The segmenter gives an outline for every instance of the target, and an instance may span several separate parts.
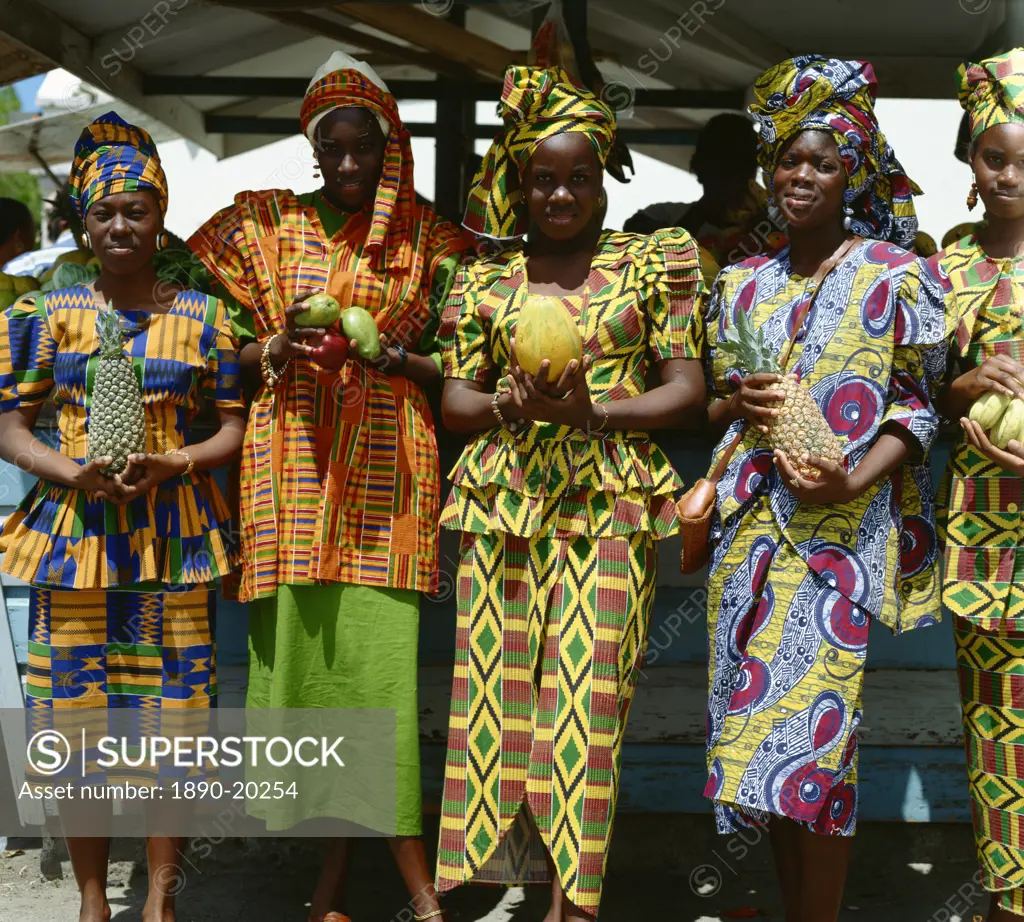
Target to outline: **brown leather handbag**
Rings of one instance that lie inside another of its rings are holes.
[[[717,484],[726,471],[735,451],[746,433],[749,423],[743,426],[723,453],[718,463],[709,476],[698,480],[677,503],[682,541],[680,569],[683,574],[692,574],[705,566],[710,557],[710,527],[717,496]],[[813,305],[825,277],[862,238],[855,237],[848,241],[831,257],[822,264],[815,276],[817,287],[806,305],[799,322],[794,325],[792,334],[780,360],[780,367],[784,369],[792,351],[797,336]]]

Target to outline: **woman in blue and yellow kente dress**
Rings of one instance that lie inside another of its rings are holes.
[[[0,316],[0,456],[39,478],[0,535],[4,572],[31,583],[27,707],[88,722],[88,709],[128,708],[172,710],[210,708],[217,693],[211,583],[237,563],[226,504],[209,472],[230,462],[241,448],[244,426],[238,351],[222,302],[205,294],[159,283],[151,260],[162,240],[168,186],[150,135],[110,112],[86,128],[77,145],[69,182],[71,195],[102,268],[97,280],[17,302]],[[99,360],[98,313],[105,301],[116,310],[141,390],[146,424],[145,453],[131,456],[124,474],[111,478],[100,472],[112,459],[86,460],[94,378]],[[80,922],[101,922],[110,916],[105,891],[109,838],[69,836],[67,843],[82,899]],[[165,885],[179,865],[183,839],[155,835],[148,839],[149,893],[143,912],[144,922],[171,922],[175,898]],[[56,406],[60,430],[55,450],[32,433],[41,406],[49,396]],[[204,400],[213,402],[221,426],[205,441],[194,442],[188,427]],[[70,803],[60,805],[65,820],[73,809]]]
[[[464,534],[458,574],[457,643],[438,863],[439,891],[467,883],[552,882],[552,919],[593,919],[598,910],[618,790],[624,729],[648,635],[657,569],[657,541],[679,531],[674,498],[681,481],[647,431],[696,425],[704,421],[702,279],[697,244],[683,231],[664,231],[649,237],[601,230],[603,174],[615,135],[613,112],[562,70],[513,66],[507,71],[501,105],[505,125],[480,168],[471,191],[465,224],[476,233],[510,243],[460,270],[442,317],[440,333],[446,378],[442,408],[448,428],[474,436],[451,476],[454,485],[440,523]],[[549,311],[557,298],[579,329],[584,360],[570,362],[558,381],[549,385],[544,364],[531,376],[516,362],[514,340],[523,307],[534,297]]]
[[[970,798],[982,884],[994,894],[990,921],[1007,922],[1024,914],[1024,826],[1020,804],[1024,793],[1024,734],[1021,730],[1020,686],[1024,672],[1024,445],[1014,440],[1003,451],[994,446],[979,425],[964,419],[973,401],[990,390],[1024,397],[1024,99],[1024,48],[959,68],[959,99],[969,115],[971,135],[969,159],[975,179],[968,197],[969,208],[982,199],[986,213],[982,225],[932,258],[951,285],[951,382],[937,402],[945,418],[960,419],[965,432],[953,450],[939,502],[940,531],[945,547],[943,602],[953,614]]]
[[[924,262],[908,252],[918,227],[911,195],[918,191],[902,170],[874,117],[875,79],[871,64],[807,55],[781,63],[757,79],[751,112],[759,126],[759,161],[771,180],[771,193],[788,223],[789,245],[770,255],[753,257],[719,273],[707,314],[708,374],[717,399],[709,409],[712,424],[725,431],[712,464],[749,422],[719,487],[708,588],[710,658],[706,796],[713,800],[719,832],[727,834],[752,821],[769,827],[788,918],[834,919],[838,914],[857,809],[857,741],[869,623],[874,618],[898,633],[935,622],[940,617],[937,550],[927,454],[939,424],[928,394],[941,377],[945,356],[944,288]],[[774,375],[752,375],[721,344],[742,311],[777,357],[794,341],[784,371],[798,378],[841,443],[843,464],[810,459],[821,475],[813,480],[798,474],[792,459],[770,450],[758,429],[775,413]]]

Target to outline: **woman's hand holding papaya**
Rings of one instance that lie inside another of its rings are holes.
[[[531,375],[520,366],[515,354],[515,342],[513,338],[511,360],[505,379],[515,408],[513,416],[536,421],[567,425],[586,430],[599,428],[604,414],[597,410],[591,398],[587,376],[593,360],[587,354],[581,361],[571,360],[555,383],[547,381],[550,364],[547,359],[541,363],[536,376]]]
[[[986,433],[978,423],[963,417],[960,422],[969,443],[980,453],[1009,473],[1016,476],[1024,476],[1024,447],[1016,440],[1011,440],[1004,449],[998,448],[991,442]]]
[[[1024,366],[1006,354],[997,354],[988,357],[978,366],[958,378],[954,383],[955,388],[967,401],[972,402],[991,391],[1010,397],[1024,398]]]

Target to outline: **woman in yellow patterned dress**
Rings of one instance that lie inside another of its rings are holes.
[[[605,200],[601,174],[615,131],[612,111],[560,69],[510,68],[502,97],[505,125],[476,176],[465,223],[474,231],[498,239],[529,237],[461,269],[442,318],[440,335],[446,374],[443,408],[448,428],[475,435],[452,475],[454,486],[441,522],[464,533],[458,580],[458,632],[438,868],[440,891],[471,881],[513,883],[552,881],[551,920],[587,920],[597,915],[617,793],[623,731],[648,633],[656,574],[656,541],[678,531],[674,495],[682,483],[647,430],[696,425],[704,421],[701,304],[704,289],[696,243],[682,230],[647,237],[603,231],[595,218]],[[549,387],[544,365],[533,379],[519,367],[513,354],[517,320],[528,297],[558,297],[580,327],[584,356]],[[655,370],[661,385],[647,389],[648,370]]]
[[[238,353],[222,302],[204,294],[160,284],[153,265],[167,204],[167,182],[150,136],[110,112],[86,128],[77,146],[69,184],[71,195],[102,267],[96,282],[57,290],[15,304],[0,316],[0,456],[39,478],[0,535],[4,572],[31,583],[27,704],[32,721],[73,717],[79,727],[107,714],[83,709],[131,708],[178,716],[186,709],[208,709],[217,694],[212,582],[237,564],[228,509],[209,472],[230,462],[241,448],[244,424]],[[146,422],[145,455],[132,455],[122,476],[106,477],[101,472],[111,459],[85,460],[98,357],[97,317],[102,302],[110,302],[118,315],[141,388]],[[80,831],[94,818],[78,800],[60,803],[71,861],[81,893],[80,922],[103,922],[111,916],[105,893],[109,842],[100,829],[83,838]],[[149,893],[141,914],[144,922],[173,922],[175,897],[165,886],[179,867],[184,839],[152,835],[148,840]],[[204,394],[215,401],[221,429],[208,439],[194,443],[188,429]],[[52,395],[60,419],[57,449],[46,446],[32,432],[46,396]],[[153,783],[142,768],[134,783]]]
[[[788,223],[789,246],[767,257],[754,257],[720,272],[707,311],[710,375],[717,398],[708,413],[726,431],[713,463],[749,422],[719,488],[709,579],[710,673],[706,796],[714,800],[718,830],[726,835],[751,822],[768,825],[788,919],[834,920],[838,915],[857,810],[856,741],[870,618],[899,631],[934,623],[940,615],[936,541],[926,456],[939,424],[928,397],[945,364],[944,288],[925,263],[903,248],[913,245],[917,226],[911,194],[915,191],[874,119],[875,80],[871,64],[807,55],[781,63],[758,79],[751,111],[759,125],[761,163],[771,179],[773,196]],[[815,481],[799,475],[788,457],[765,446],[758,429],[775,413],[774,374],[753,374],[720,345],[742,311],[777,356],[794,342],[785,371],[798,376],[842,446],[844,464],[809,458],[821,473]]]
[[[970,797],[983,885],[994,894],[990,922],[1007,922],[1024,914],[1024,857],[1018,804],[1024,792],[1018,688],[1024,668],[1024,444],[1013,440],[1004,451],[994,447],[979,425],[963,418],[974,400],[989,391],[1024,397],[1024,48],[1006,54],[959,68],[960,99],[970,118],[972,140],[969,155],[975,181],[967,199],[970,207],[982,199],[987,214],[980,229],[943,250],[932,260],[952,285],[951,316],[955,333],[952,344],[958,375],[939,396],[938,407],[948,419],[960,419],[964,434],[952,453],[939,504],[945,556],[943,600],[954,616]]]

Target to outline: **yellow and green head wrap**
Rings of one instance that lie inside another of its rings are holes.
[[[118,193],[140,189],[151,189],[156,195],[162,216],[166,214],[168,199],[167,181],[153,140],[146,130],[126,123],[116,112],[112,111],[99,117],[84,129],[76,145],[74,159],[69,177],[69,191],[74,207],[83,221],[91,206],[100,199]]]
[[[1015,48],[1007,53],[983,60],[979,63],[965,63],[960,66],[957,73],[959,98],[962,106],[968,113],[972,141],[988,128],[996,125],[1010,123],[1024,123],[1024,48]]]
[[[566,132],[585,132],[593,143],[602,167],[606,164],[615,139],[615,116],[611,109],[595,95],[577,84],[563,68],[555,67],[545,69],[513,65],[506,72],[502,95],[498,110],[504,121],[504,128],[494,140],[475,177],[469,195],[464,225],[475,234],[496,239],[506,239],[522,236],[527,231],[527,218],[518,207],[520,174],[538,146],[547,139]]]
[[[801,131],[811,129],[828,131],[836,142],[847,173],[846,205],[859,204],[852,218],[852,231],[863,236],[890,242],[909,250],[914,245],[918,224],[912,196],[922,191],[906,174],[880,128],[873,109],[878,85],[871,63],[831,59],[818,55],[801,55],[770,68],[754,84],[755,99],[748,110],[757,123],[759,134],[758,161],[771,179],[785,142]]]

